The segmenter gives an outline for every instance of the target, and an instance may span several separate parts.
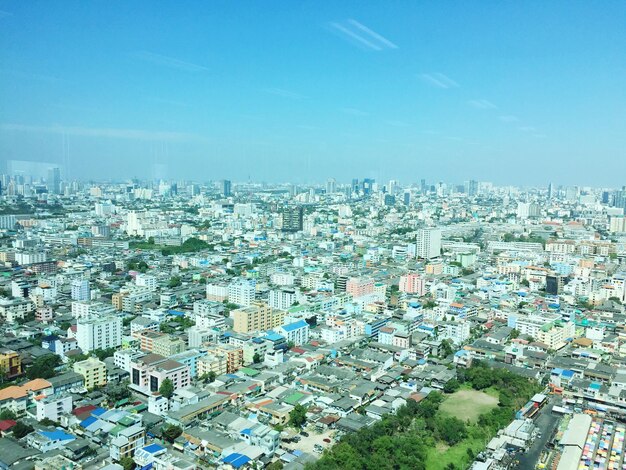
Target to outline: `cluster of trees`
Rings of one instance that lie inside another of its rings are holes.
[[[441,425],[441,434],[446,436],[452,433],[453,429],[446,429],[446,425],[458,426],[454,423],[435,419],[439,406],[443,399],[441,394],[434,392],[419,403],[409,400],[405,406],[401,407],[395,415],[387,415],[372,426],[347,435],[315,463],[307,466],[308,470],[341,470],[345,469],[354,470],[409,468],[416,470],[425,470],[425,463],[429,449],[435,446],[435,431]]]
[[[149,268],[149,266],[145,261],[136,259],[132,259],[128,261],[127,266],[127,270],[130,271],[138,271],[142,273],[146,273]]]
[[[175,316],[170,320],[166,323],[160,323],[160,331],[166,333],[170,334],[178,330],[185,330],[195,325],[195,321],[187,317],[183,316]]]
[[[213,250],[213,245],[210,245],[204,241],[193,237],[186,240],[182,245],[178,246],[171,246],[166,247],[161,250],[162,255],[166,256],[171,255],[185,253],[191,253],[207,249]]]
[[[486,363],[478,362],[471,368],[458,370],[458,379],[450,381],[444,391],[451,394],[464,384],[476,390],[483,390],[490,387],[498,391],[500,396],[499,406],[480,416],[476,424],[467,423],[458,418],[437,412],[444,398],[442,394],[434,392],[418,403],[410,400],[393,415],[387,415],[370,427],[348,435],[323,455],[320,460],[307,466],[307,470],[373,469],[377,470],[406,468],[425,470],[428,457],[439,442],[449,446],[460,445],[467,439],[480,439],[486,441],[514,418],[515,411],[541,388],[537,383],[503,369],[492,369]],[[460,469],[474,458],[474,450],[468,444],[467,453],[460,462],[447,462],[446,470]]]
[[[13,427],[11,430],[13,435],[16,439],[20,439],[26,436],[35,430],[32,426],[31,426],[18,421]]]
[[[541,386],[535,381],[526,378],[504,369],[495,369],[480,361],[476,361],[471,369],[458,369],[457,374],[458,382],[469,384],[474,390],[483,390],[491,387],[497,390],[499,395],[499,402],[497,407],[479,417],[478,424],[494,433],[499,429],[508,424],[515,416],[515,412],[525,404],[533,395],[541,390]]]
[[[513,242],[513,241],[517,242],[540,243],[545,247],[546,242],[543,238],[536,236],[531,235],[527,236],[521,235],[516,237],[513,233],[505,233],[503,237],[503,241],[508,242]]]
[[[48,379],[55,376],[55,368],[61,365],[61,360],[60,356],[53,354],[46,354],[35,359],[32,365],[27,369],[26,374],[27,377],[32,380],[38,378]]]
[[[125,399],[131,398],[132,394],[131,390],[128,388],[129,382],[128,380],[118,383],[111,382],[105,386],[103,390],[108,396],[110,400],[114,403],[119,401]]]

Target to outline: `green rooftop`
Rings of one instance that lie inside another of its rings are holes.
[[[240,371],[247,375],[251,377],[257,376],[260,372],[257,370],[251,368],[245,367],[243,368],[241,368]]]
[[[294,406],[299,403],[300,400],[306,396],[303,393],[299,392],[295,392],[289,395],[290,396],[285,397],[284,401],[289,404]]]

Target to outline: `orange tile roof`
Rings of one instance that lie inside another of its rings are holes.
[[[52,386],[47,380],[38,378],[28,382],[20,386],[11,386],[4,389],[0,390],[0,401],[11,399],[18,399],[26,397],[29,391],[38,391],[43,390]]]

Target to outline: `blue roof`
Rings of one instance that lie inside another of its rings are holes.
[[[308,325],[305,320],[300,320],[298,321],[287,325],[283,325],[281,328],[287,332],[291,332],[298,329],[308,326]]]
[[[247,428],[246,428],[241,431],[241,434],[248,435],[248,436],[251,435],[251,429]]]
[[[107,411],[103,408],[99,407],[92,411],[92,415],[99,416],[105,413]]]
[[[68,434],[61,430],[57,429],[54,431],[40,431],[41,435],[48,438],[49,439],[54,441],[59,440],[72,440],[76,439],[74,435]]]
[[[248,457],[242,454],[236,453],[234,453],[229,455],[223,459],[224,462],[230,464],[233,468],[238,468],[244,465],[250,461],[251,459]]]
[[[184,316],[185,314],[184,312],[173,310],[168,310],[168,314],[170,315],[177,316]]]
[[[564,370],[562,374],[565,377],[573,377],[574,375],[574,371],[572,370]]]
[[[92,416],[90,416],[81,422],[80,425],[81,427],[86,428],[97,421],[97,418]]]
[[[160,444],[153,443],[143,448],[143,450],[152,454],[153,454],[160,451],[165,449],[165,447],[158,445]]]
[[[271,341],[277,341],[284,340],[284,337],[281,335],[277,333],[273,332],[268,332],[268,334],[264,337],[267,339]]]

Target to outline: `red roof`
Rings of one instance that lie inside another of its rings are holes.
[[[10,420],[4,420],[0,421],[0,431],[2,431],[3,432],[8,430],[17,424],[16,421],[12,420],[8,419]]]
[[[86,413],[90,413],[97,408],[96,406],[92,405],[87,405],[85,406],[76,408],[71,412],[76,416],[81,415]]]

